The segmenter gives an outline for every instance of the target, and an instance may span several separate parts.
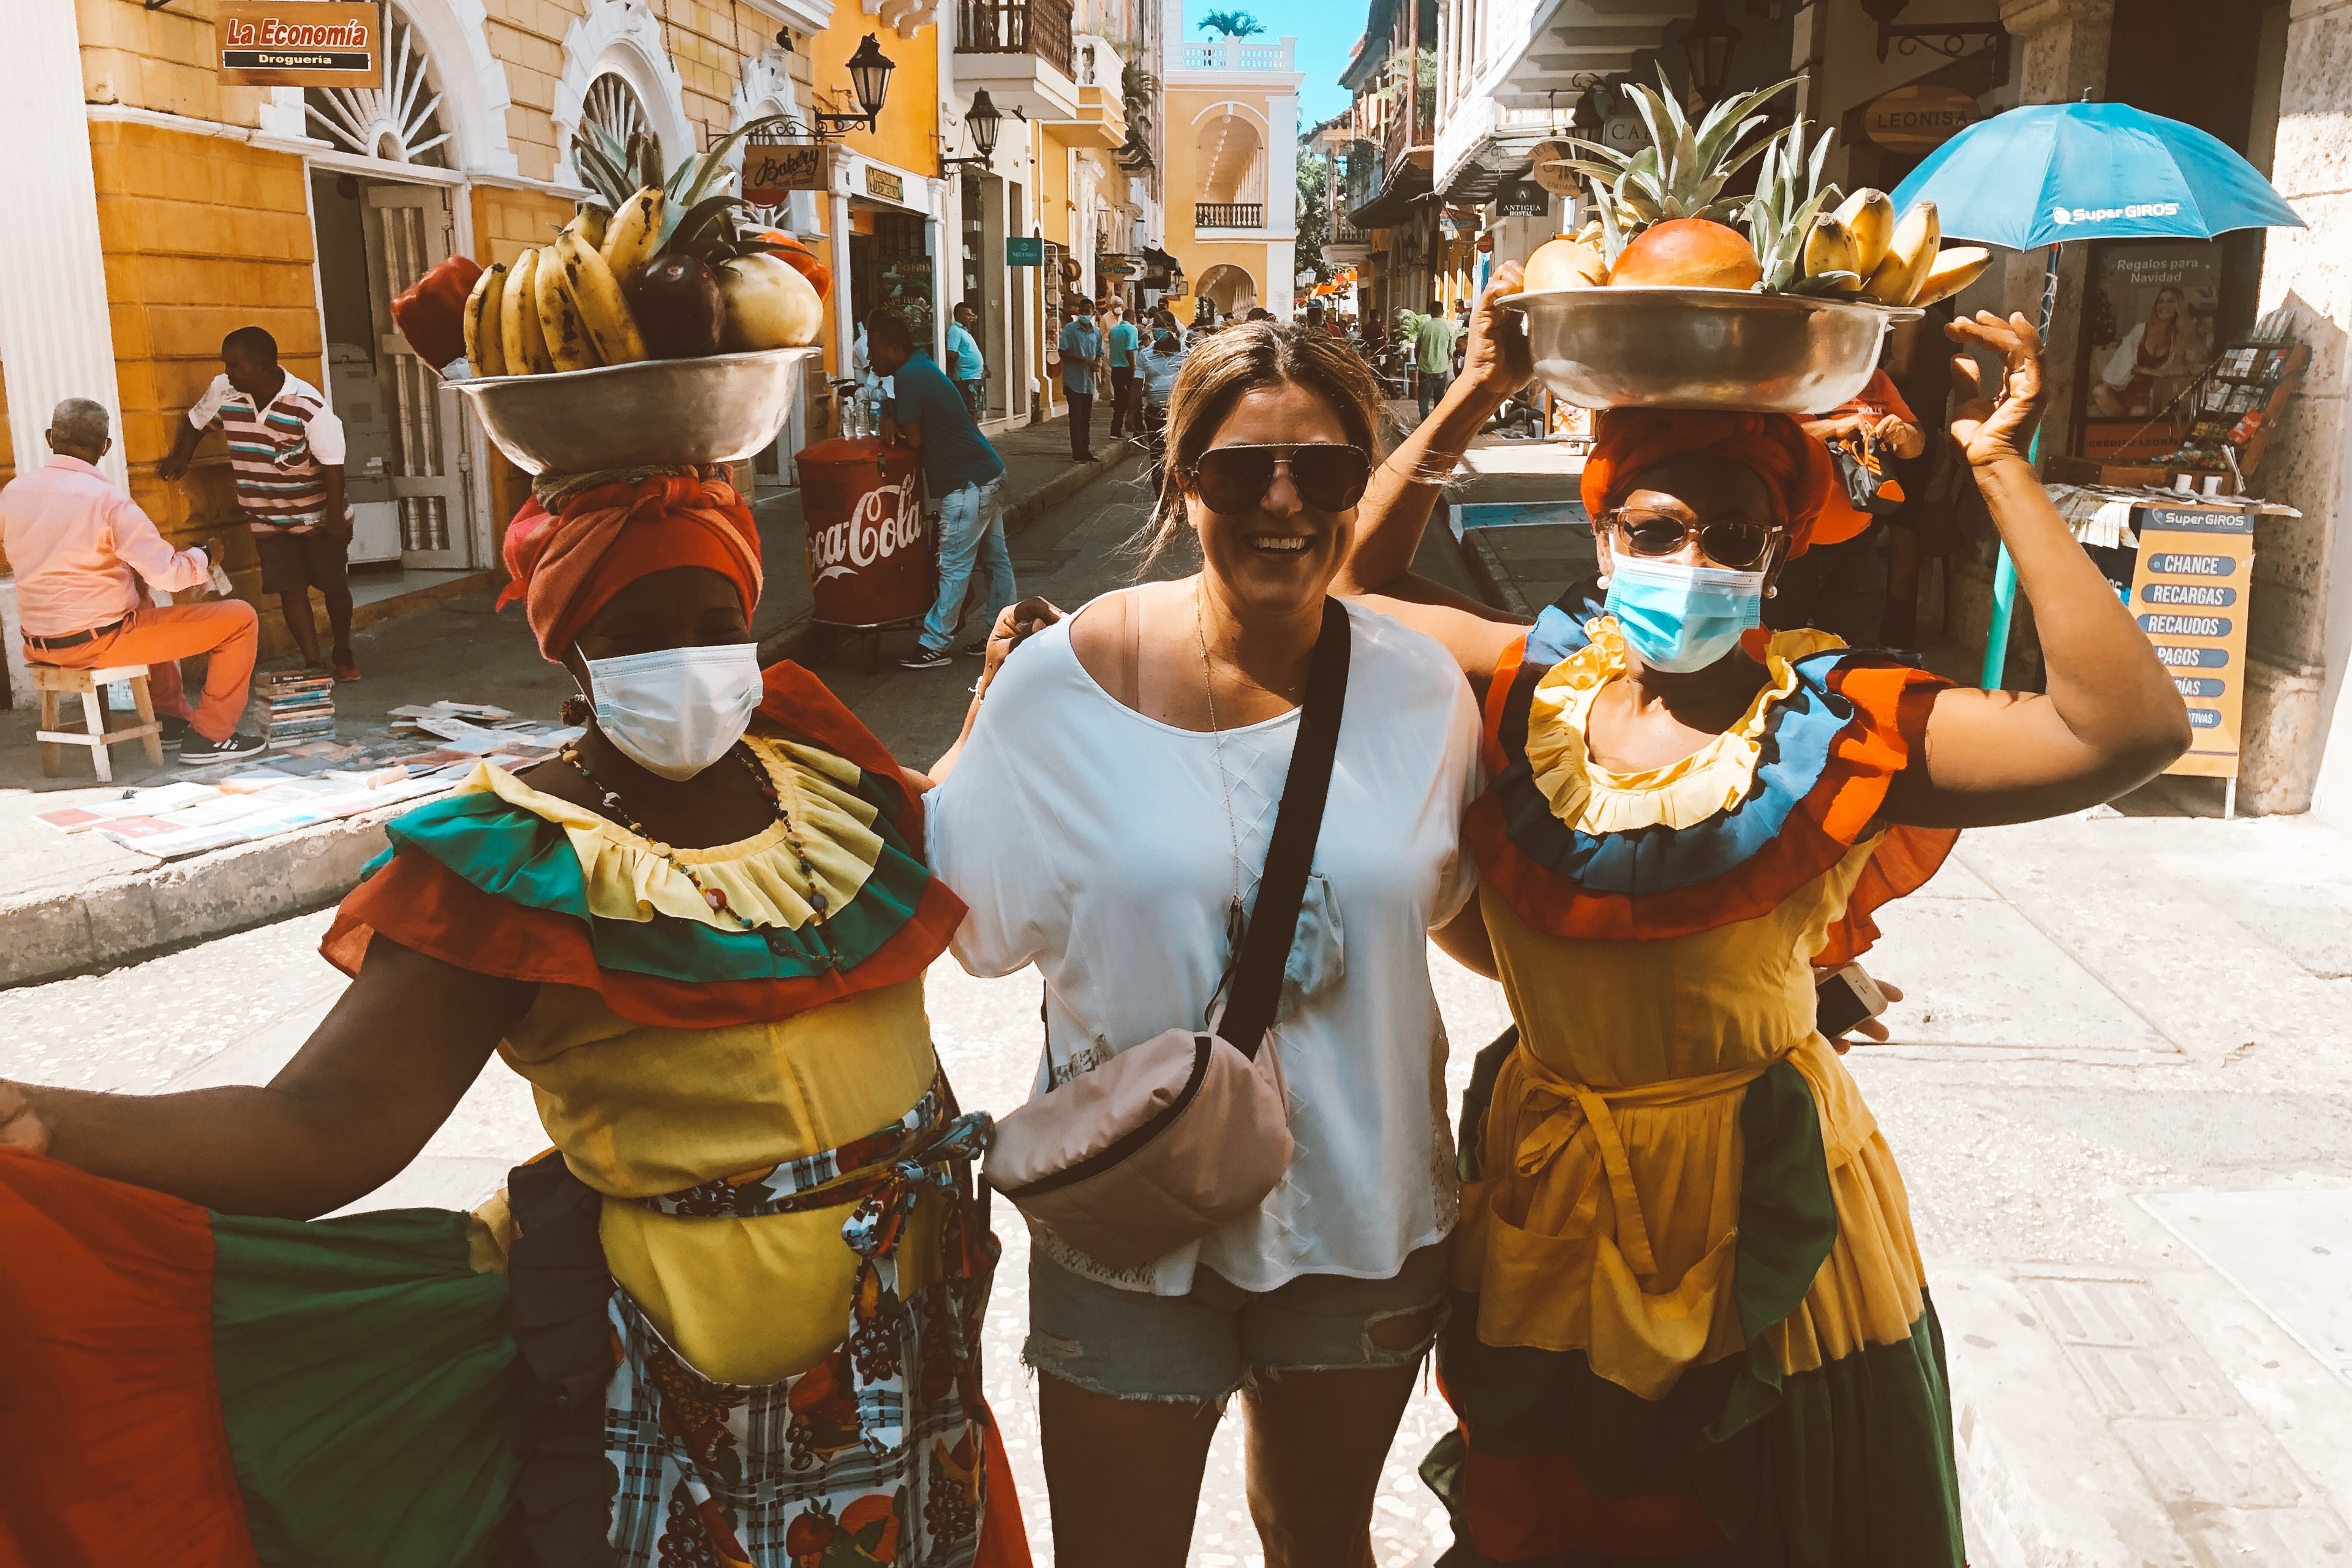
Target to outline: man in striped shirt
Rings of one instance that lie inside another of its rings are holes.
[[[179,430],[173,449],[158,466],[159,476],[173,481],[184,476],[205,433],[217,426],[226,437],[237,497],[253,533],[262,572],[262,592],[277,594],[287,625],[308,666],[322,665],[308,592],[316,585],[324,598],[332,637],[332,668],[338,681],[357,680],[360,675],[351,643],[352,604],[344,567],[354,522],[345,498],[343,427],[320,392],[279,366],[276,341],[266,330],[249,325],[230,332],[221,345],[225,374],[215,378]]]

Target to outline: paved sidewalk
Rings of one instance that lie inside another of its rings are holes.
[[[91,833],[63,835],[33,819],[36,814],[170,782],[181,772],[168,754],[162,769],[150,769],[137,745],[114,748],[115,783],[99,787],[81,756],[68,752],[61,777],[43,777],[34,740],[37,708],[0,712],[0,987],[95,970],[322,906],[348,890],[367,861],[384,847],[382,822],[403,806],[165,864]],[[495,593],[476,591],[357,632],[353,640],[364,679],[335,689],[339,736],[348,742],[386,724],[391,708],[446,699],[489,703],[551,722],[574,683],[540,658],[519,607],[494,614]],[[1072,462],[1065,422],[1020,428],[995,440],[1006,462],[1006,528],[1017,540],[1020,530],[1100,478],[1137,472],[1135,447],[1098,441],[1096,464]],[[799,491],[764,500],[756,507],[766,567],[766,590],[753,626],[765,659],[803,657],[811,604],[804,570]],[[897,658],[911,633],[884,639],[885,654]]]

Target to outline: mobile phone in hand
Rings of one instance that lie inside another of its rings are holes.
[[[1823,1037],[1832,1038],[1851,1031],[1859,1024],[1882,1014],[1889,1004],[1885,994],[1859,963],[1850,963],[1822,979],[1817,984],[1816,1028]]]

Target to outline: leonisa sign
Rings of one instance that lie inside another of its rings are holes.
[[[373,0],[223,0],[215,20],[219,76],[225,83],[258,86],[377,88],[383,83],[383,30],[381,6]]]
[[[1870,102],[1864,111],[1864,132],[1871,142],[1895,152],[1925,153],[1937,148],[1981,118],[1976,99],[1956,89],[1930,84],[1916,84],[1893,89]]]

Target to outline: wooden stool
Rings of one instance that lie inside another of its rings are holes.
[[[40,744],[42,774],[55,778],[61,772],[63,746],[69,744],[89,747],[99,783],[111,783],[110,745],[142,741],[150,765],[161,766],[163,757],[160,723],[156,720],[150,693],[147,665],[131,665],[93,669],[79,669],[35,663],[30,666],[36,689],[40,694],[40,727],[36,735]],[[129,681],[139,723],[111,731],[106,728],[102,689],[110,684]],[[61,721],[61,697],[79,693],[86,727],[83,731],[64,731],[55,728]]]

